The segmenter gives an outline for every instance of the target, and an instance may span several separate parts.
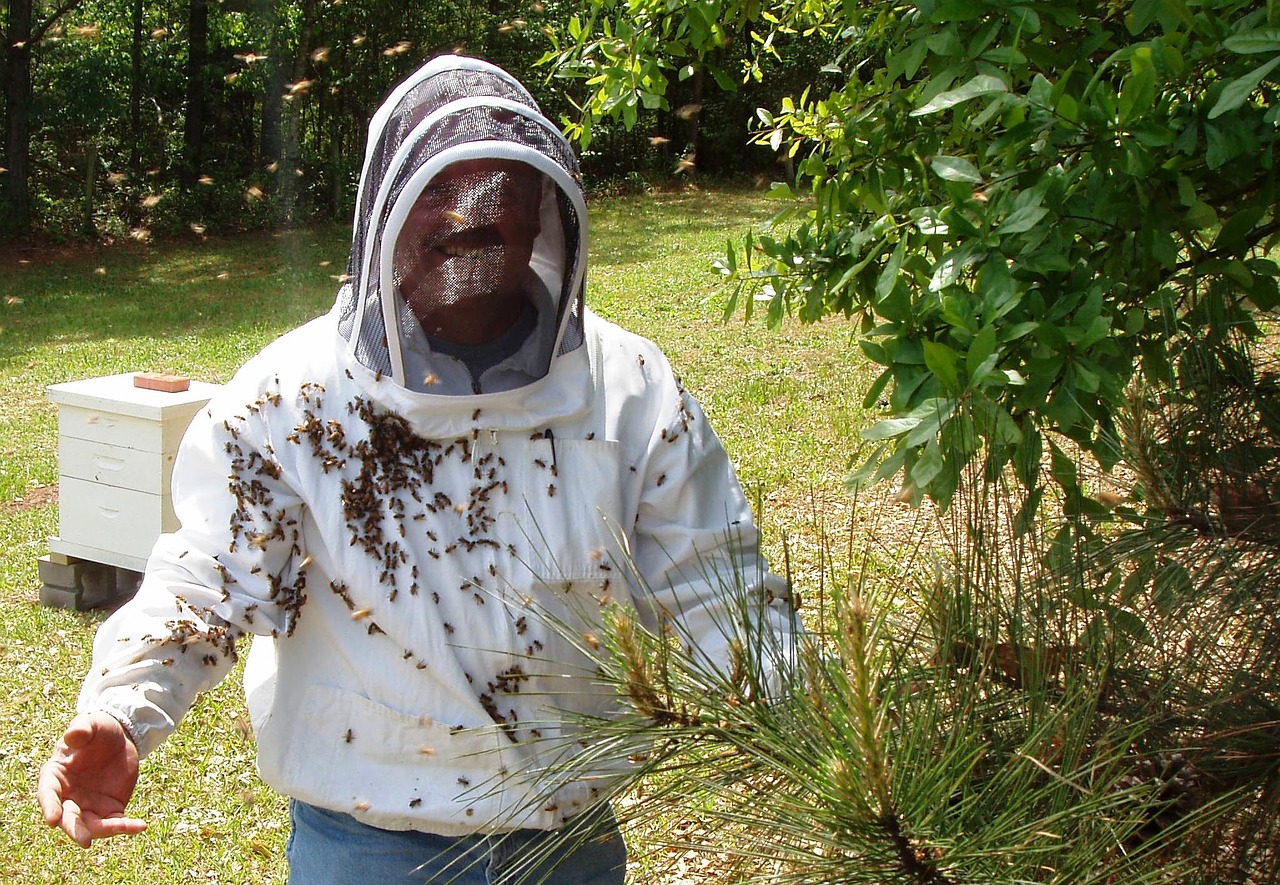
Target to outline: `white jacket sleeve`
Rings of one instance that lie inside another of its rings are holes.
[[[722,445],[694,398],[677,385],[679,399],[672,419],[656,428],[646,463],[632,551],[637,570],[646,583],[655,613],[650,628],[661,615],[674,617],[694,656],[723,669],[734,665],[732,643],[751,643],[747,658],[757,660],[765,671],[757,675],[771,685],[778,658],[789,654],[798,625],[785,581],[771,572],[759,548],[759,534],[732,465]]]
[[[301,542],[302,508],[273,453],[272,432],[260,414],[223,420],[202,409],[184,437],[173,472],[172,493],[181,529],[156,541],[139,593],[102,624],[95,638],[92,663],[78,700],[79,711],[102,710],[121,720],[144,756],[171,733],[198,695],[226,676],[236,660],[236,640],[246,632],[272,634],[290,631],[305,595],[306,561]]]

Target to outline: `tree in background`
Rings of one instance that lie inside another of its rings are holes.
[[[64,15],[79,5],[80,0],[68,0],[37,20],[38,5],[31,0],[10,0],[0,33],[3,43],[5,82],[4,97],[5,163],[0,175],[0,205],[4,210],[0,234],[9,229],[23,230],[30,222],[30,148],[32,89],[32,62],[46,35]]]

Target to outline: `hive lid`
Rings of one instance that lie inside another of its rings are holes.
[[[186,391],[168,392],[135,386],[135,372],[117,374],[51,385],[46,388],[48,398],[55,404],[107,411],[118,414],[162,421],[172,415],[192,414],[221,389],[220,385],[193,380]]]

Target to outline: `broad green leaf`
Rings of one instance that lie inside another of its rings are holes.
[[[1027,232],[1033,228],[1048,214],[1048,210],[1041,206],[1025,206],[1010,213],[1001,224],[997,230],[998,234],[1007,235]]]
[[[1184,221],[1192,230],[1203,230],[1215,226],[1218,221],[1218,216],[1215,210],[1204,202],[1196,201],[1187,211],[1184,215]]]
[[[987,61],[1003,67],[1027,65],[1027,56],[1014,47],[1001,46],[990,48],[982,53],[982,58]]]
[[[962,53],[963,47],[954,27],[949,27],[944,30],[935,33],[926,38],[926,43],[931,53],[938,56],[957,56]]]
[[[1217,102],[1208,115],[1208,119],[1213,119],[1240,108],[1244,104],[1270,72],[1280,65],[1280,57],[1277,57],[1255,69],[1251,72],[1230,82],[1222,91]]]
[[[1223,42],[1223,47],[1232,52],[1239,54],[1251,54],[1280,51],[1280,28],[1259,28],[1228,37]]]
[[[1003,316],[1018,303],[1018,291],[1007,262],[1003,256],[997,253],[993,255],[983,264],[978,281],[978,291],[982,298],[982,310],[983,318],[988,324]]]
[[[971,249],[967,247],[954,250],[944,255],[934,268],[929,285],[929,292],[939,292],[957,282],[967,267],[973,264],[977,257]]]
[[[918,489],[926,492],[934,479],[942,472],[944,465],[941,448],[936,439],[928,441],[910,472],[910,483]]]
[[[892,377],[892,370],[886,369],[877,377],[876,381],[872,384],[864,398],[862,405],[863,409],[870,409],[878,405],[880,396]]]
[[[921,424],[923,419],[918,417],[901,417],[881,421],[862,432],[861,436],[865,439],[873,441],[884,440],[900,436],[914,429]]]
[[[1213,243],[1213,248],[1218,251],[1225,251],[1236,253],[1242,251],[1249,245],[1247,237],[1267,211],[1263,206],[1251,206],[1235,214],[1225,221]]]
[[[1074,124],[1078,122],[1080,118],[1080,109],[1079,104],[1073,96],[1065,92],[1059,99],[1054,111],[1062,120],[1068,123]]]
[[[1130,34],[1136,35],[1140,33],[1152,24],[1160,11],[1162,0],[1134,0],[1125,19]]]
[[[898,279],[902,264],[906,246],[906,239],[899,241],[877,279],[875,293],[877,301],[883,300],[893,289]]]
[[[961,157],[938,155],[931,160],[931,167],[935,173],[945,180],[969,182],[977,184],[982,182],[982,177],[976,166],[970,161]]]
[[[940,94],[923,106],[911,112],[911,116],[923,116],[947,109],[981,96],[1006,92],[1008,88],[1002,80],[991,75],[979,74],[960,87]]]
[[[1150,48],[1142,47],[1134,51],[1130,61],[1132,71],[1124,79],[1119,99],[1120,125],[1128,125],[1139,117],[1151,111],[1154,103],[1156,81],[1155,72],[1150,59]]]
[[[928,47],[924,40],[917,40],[909,43],[904,49],[890,53],[886,60],[886,69],[889,82],[893,82],[902,77],[913,79],[928,52]]]
[[[986,13],[986,4],[975,0],[941,0],[935,8],[931,16],[931,20],[937,22],[951,22],[977,19]]]
[[[927,367],[939,380],[947,391],[959,393],[961,389],[961,383],[959,374],[960,356],[954,349],[944,343],[927,340],[923,342],[925,362]]]
[[[908,447],[918,446],[934,438],[939,430],[955,411],[956,399],[939,398],[925,401],[912,412],[922,416],[920,424],[910,431],[902,443]]]
[[[974,384],[978,379],[979,370],[988,359],[994,356],[997,342],[995,326],[987,325],[980,330],[971,343],[965,356],[967,372],[970,378],[970,385]]]

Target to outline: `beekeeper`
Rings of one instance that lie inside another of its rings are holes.
[[[753,520],[729,460],[701,411],[655,345],[599,318],[583,305],[587,218],[576,160],[564,139],[515,78],[482,60],[436,58],[395,89],[371,120],[347,278],[330,313],[283,336],[249,361],[199,415],[185,436],[173,474],[173,497],[182,528],[158,540],[137,596],[101,626],[75,718],[41,772],[38,794],[45,818],[80,844],[145,828],[125,813],[141,759],[169,735],[197,697],[231,670],[240,637],[254,636],[244,678],[262,778],[291,800],[290,881],[304,883],[430,881],[470,868],[476,882],[501,881],[552,830],[589,820],[593,828],[546,882],[622,883],[626,853],[599,781],[566,776],[564,762],[588,744],[579,715],[608,715],[621,701],[596,683],[588,632],[604,611],[621,607],[651,627],[667,616],[712,660],[726,657],[727,575],[743,576],[762,598],[786,597],[758,554]],[[778,602],[760,608],[773,630],[791,631],[793,614]]]

